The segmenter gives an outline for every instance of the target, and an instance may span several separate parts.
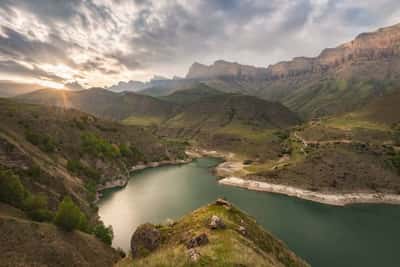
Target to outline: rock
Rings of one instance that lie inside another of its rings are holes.
[[[175,225],[177,223],[175,221],[169,218],[167,218],[166,221],[166,225],[170,227]]]
[[[131,247],[132,257],[135,258],[146,256],[148,253],[153,251],[158,248],[161,242],[161,235],[160,230],[156,229],[154,225],[148,223],[139,226],[136,230],[131,239]]]
[[[188,254],[191,261],[193,262],[197,262],[200,258],[201,256],[199,252],[193,248],[192,248],[188,250]]]
[[[221,198],[220,198],[216,200],[215,204],[217,205],[224,206],[229,206],[230,208],[231,204],[231,203]]]
[[[225,209],[230,210],[231,210],[232,206],[231,203],[221,198],[220,198],[214,203],[217,205],[223,206]]]
[[[208,244],[209,241],[207,235],[204,233],[201,234],[191,239],[186,243],[186,247],[189,249],[190,249],[201,246]]]
[[[245,227],[241,226],[239,226],[238,231],[240,233],[244,236],[248,235],[247,234],[247,229]]]
[[[220,217],[219,217],[215,215],[214,214],[211,218],[211,221],[209,225],[210,228],[215,230],[216,229],[224,229],[226,226]]]

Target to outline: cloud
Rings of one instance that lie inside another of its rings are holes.
[[[0,75],[18,75],[35,76],[67,84],[87,87],[96,86],[106,86],[117,83],[121,80],[147,79],[158,73],[164,75],[184,75],[189,65],[195,61],[210,63],[217,59],[222,59],[260,66],[264,66],[296,56],[316,56],[324,47],[332,47],[349,40],[361,32],[374,30],[380,27],[396,23],[400,15],[400,2],[396,0],[375,1],[371,0],[228,0],[79,0],[62,1],[42,0],[2,0],[0,4]]]
[[[0,61],[0,72],[1,74],[5,74],[21,76],[32,78],[40,78],[45,80],[49,80],[57,82],[63,82],[64,80],[60,77],[47,72],[35,66],[29,67],[27,67],[27,66],[14,61],[9,60],[7,61]]]

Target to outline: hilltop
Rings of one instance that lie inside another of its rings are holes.
[[[116,266],[120,267],[129,266],[214,266],[267,266],[271,267],[280,266],[310,266],[286,247],[284,243],[278,240],[259,226],[255,220],[233,206],[228,201],[219,200],[215,203],[201,208],[175,222],[165,225],[154,226],[150,224],[139,226],[132,238],[131,246],[134,258],[129,257],[119,262]],[[147,240],[146,236],[153,236],[151,245]]]

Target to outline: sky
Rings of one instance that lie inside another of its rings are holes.
[[[361,32],[372,31],[382,27],[400,23],[400,1],[395,0],[220,0],[37,0],[0,0],[0,80],[39,84],[43,86],[58,88],[67,87],[73,89],[110,86],[119,82],[133,80],[145,81],[156,75],[169,77],[184,76],[193,62],[209,64],[219,59],[263,67],[298,56],[317,56],[323,48],[334,47],[353,38]]]

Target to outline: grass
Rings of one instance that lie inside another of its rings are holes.
[[[372,130],[386,131],[390,130],[388,125],[367,120],[362,117],[362,114],[354,113],[350,113],[343,116],[337,117],[332,118],[325,120],[324,124],[327,126],[347,131],[352,130],[359,128],[367,129]]]
[[[254,163],[250,165],[245,167],[244,169],[252,173],[257,173],[271,170],[274,168],[280,168],[300,162],[304,160],[305,158],[305,154],[303,150],[303,146],[302,143],[291,135],[287,140],[288,145],[290,148],[290,156],[288,160],[283,161],[279,162],[279,159],[272,160],[268,160],[264,162],[260,163]]]
[[[130,116],[122,121],[122,123],[126,125],[145,126],[150,126],[159,124],[163,121],[162,120],[160,117],[150,116]]]
[[[129,266],[144,266],[148,267],[157,266],[246,266],[308,266],[304,262],[287,249],[285,245],[260,227],[255,220],[234,207],[229,210],[222,206],[213,204],[208,206],[201,208],[184,217],[172,226],[158,226],[161,232],[163,241],[160,248],[146,257],[138,259],[133,259],[129,257],[119,262],[116,266],[120,267]],[[190,262],[184,240],[188,239],[201,233],[206,233],[210,243],[195,249],[201,254],[200,260],[196,263]],[[226,225],[226,229],[210,230],[207,226],[209,220],[213,215],[217,215],[223,220]],[[247,236],[240,235],[236,230],[240,225],[245,227],[247,231]]]
[[[240,124],[229,124],[229,125],[221,128],[217,130],[217,133],[220,133],[233,135],[241,137],[255,141],[262,142],[268,140],[278,140],[278,138],[273,133],[277,130],[275,129],[254,129],[248,126]]]

